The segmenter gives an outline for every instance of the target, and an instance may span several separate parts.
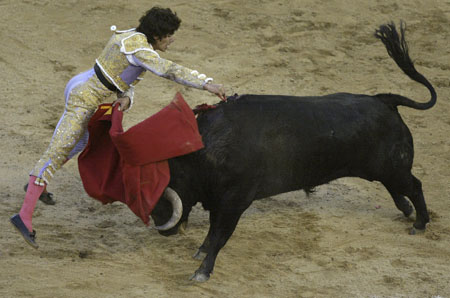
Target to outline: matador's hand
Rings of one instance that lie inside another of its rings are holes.
[[[217,95],[221,100],[226,101],[226,98],[224,86],[221,84],[211,84],[207,83],[202,87],[206,90],[212,93]]]
[[[119,104],[119,111],[125,111],[129,108],[130,104],[130,99],[127,95],[126,97],[121,97],[114,101],[112,106],[114,107],[117,104]]]

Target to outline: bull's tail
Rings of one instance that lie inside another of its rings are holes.
[[[428,102],[422,103],[416,102],[406,97],[395,95],[390,95],[390,100],[395,100],[390,104],[400,105],[410,107],[415,109],[424,110],[431,108],[436,102],[437,96],[435,90],[429,81],[415,69],[414,65],[408,53],[408,46],[405,37],[405,25],[402,21],[400,24],[400,36],[398,33],[393,22],[389,24],[379,26],[381,27],[375,32],[375,37],[381,40],[385,46],[389,55],[403,71],[407,75],[413,80],[422,84],[427,87],[431,94],[431,98]]]

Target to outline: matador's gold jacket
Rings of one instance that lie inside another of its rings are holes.
[[[138,82],[145,71],[150,71],[159,76],[164,77],[185,85],[202,89],[205,83],[213,80],[205,75],[162,58],[158,54],[147,41],[146,36],[132,29],[124,31],[114,31],[114,33],[96,62],[105,79],[119,90],[118,95],[130,97],[130,108],[133,102],[133,86]],[[90,118],[102,101],[114,92],[102,82],[94,73],[96,66],[94,68],[73,78],[69,83],[70,87],[67,95],[65,112],[58,123],[49,146],[29,175],[37,176],[35,184],[41,185],[48,184],[54,174],[68,159],[73,152],[79,152],[79,142],[84,138]]]
[[[141,80],[142,76],[145,71],[150,71],[158,76],[166,78],[182,84],[200,89],[208,82],[214,80],[211,78],[207,78],[205,74],[199,74],[198,71],[187,68],[177,64],[169,60],[161,58],[159,55],[148,42],[145,35],[132,29],[123,31],[115,31],[113,35],[96,61],[104,76],[121,92],[125,92]],[[115,30],[115,25],[110,29]]]

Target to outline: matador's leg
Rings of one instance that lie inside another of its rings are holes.
[[[78,84],[71,80],[73,86],[66,90],[66,108],[56,128],[50,143],[47,149],[30,174],[30,179],[26,195],[20,212],[11,218],[11,222],[19,231],[28,243],[36,248],[35,233],[32,228],[32,216],[37,200],[42,193],[45,185],[49,183],[54,174],[65,162],[69,158],[70,154],[85,133],[89,121],[98,106],[105,98],[109,97],[112,93],[93,75],[93,71],[89,71],[81,75],[83,78],[82,83]]]
[[[48,148],[40,159],[31,173],[30,174],[39,178],[35,181],[40,185],[48,184],[56,171],[61,168],[61,167],[69,157],[70,153],[83,135],[85,134],[88,122],[93,113],[94,112],[82,107],[74,107],[68,106],[56,128],[53,136]]]

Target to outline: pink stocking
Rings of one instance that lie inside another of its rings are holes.
[[[31,175],[29,180],[28,187],[22,207],[19,213],[20,217],[30,232],[33,232],[32,225],[32,215],[34,211],[37,201],[44,190],[46,186],[41,186],[35,185],[36,176]]]

